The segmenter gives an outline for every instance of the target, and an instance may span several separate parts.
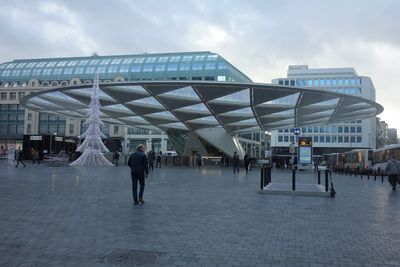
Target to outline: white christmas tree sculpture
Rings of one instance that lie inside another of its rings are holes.
[[[105,152],[110,152],[104,144],[101,139],[107,137],[101,132],[100,128],[103,124],[100,118],[100,110],[101,106],[99,100],[98,92],[99,88],[99,78],[97,73],[93,85],[93,93],[91,97],[91,101],[89,105],[89,109],[88,114],[89,118],[85,121],[84,125],[88,126],[86,131],[80,136],[80,139],[84,139],[83,143],[77,148],[77,151],[82,152],[81,156],[76,160],[69,165],[71,166],[114,166],[111,162],[106,159],[103,154]]]

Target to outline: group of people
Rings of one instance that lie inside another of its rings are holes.
[[[16,164],[15,167],[18,167],[20,163],[21,163],[24,168],[26,166],[24,162],[23,161],[23,157],[24,157],[22,149],[19,147],[15,152],[14,159],[16,160]],[[39,163],[37,164],[40,165],[40,155],[38,150],[33,148],[31,148],[31,152],[32,165],[35,165],[35,163]]]
[[[149,151],[147,155],[148,164],[149,166],[149,170],[153,171],[154,167],[154,161],[156,161],[156,168],[161,168],[161,163],[162,157],[163,155],[161,151],[156,155],[154,151]],[[167,164],[167,158],[165,161],[165,167]]]
[[[244,160],[244,167],[247,175],[250,171],[251,173],[251,157],[246,153],[243,160]],[[234,152],[234,155],[232,161],[233,165],[234,173],[236,173],[236,170],[239,174],[239,169],[240,159],[237,153],[238,152]]]

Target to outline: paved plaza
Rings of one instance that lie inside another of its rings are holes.
[[[257,193],[259,186],[259,169],[246,176],[243,170],[235,175],[230,168],[211,167],[197,168],[182,167],[154,169],[146,181],[145,204],[137,207],[132,206],[131,184],[128,166],[94,168],[30,166],[19,168],[7,165],[4,160],[0,162],[0,266],[114,266],[105,259],[115,251],[137,251],[156,252],[157,257],[154,266],[389,266],[400,266],[400,192],[393,192],[389,184],[378,181],[336,175],[334,179],[337,198],[266,195]],[[292,179],[288,170],[272,170],[272,182],[288,182]],[[298,182],[316,183],[316,175],[310,171],[298,173]]]

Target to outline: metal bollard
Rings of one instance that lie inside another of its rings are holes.
[[[267,182],[268,184],[271,183],[272,179],[271,174],[271,167],[267,167]]]
[[[374,171],[374,181],[376,181],[376,173]]]
[[[384,181],[384,175],[382,173],[381,178],[382,184]]]
[[[263,170],[264,184],[264,186],[267,186],[268,184],[266,172],[266,167],[264,167]]]
[[[263,174],[263,170],[261,167],[260,172],[260,189],[263,189],[264,187],[264,179]]]
[[[292,171],[292,190],[295,191],[296,187],[295,182],[296,184],[296,179],[295,175],[296,176],[295,172],[297,171],[293,168]]]
[[[318,172],[318,185],[322,184],[321,183],[321,178],[320,180],[321,176],[321,173],[319,169]]]
[[[326,170],[325,171],[325,192],[328,192],[329,188],[328,187],[328,172],[330,171]]]

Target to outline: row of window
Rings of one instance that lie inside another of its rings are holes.
[[[0,114],[0,121],[3,122],[22,121],[24,121],[24,114]]]
[[[18,92],[18,96],[17,93],[15,92],[11,92],[9,93],[5,92],[1,92],[0,95],[0,100],[17,100],[17,95],[18,97],[18,100],[22,98],[25,94],[25,92]]]
[[[0,134],[23,134],[24,132],[24,125],[22,124],[0,124]]]
[[[330,136],[326,136],[323,135],[319,136],[313,136],[313,142],[316,143],[361,143],[362,141],[362,137],[360,136],[335,136],[337,135]],[[295,138],[295,136],[290,136],[284,135],[286,136],[279,135],[278,138],[278,142],[294,142]]]
[[[314,87],[335,86],[344,86],[357,85],[361,85],[361,79],[356,77],[352,77],[354,78],[337,78],[315,79],[297,79],[293,80],[293,79],[280,80],[278,81],[279,85],[295,86],[300,87]]]
[[[39,127],[39,134],[52,134],[57,133],[57,135],[65,135],[65,125],[57,124],[40,124]],[[28,133],[28,130],[27,131]]]
[[[22,105],[16,104],[0,104],[0,111],[24,111],[25,109]]]
[[[5,70],[1,73],[1,77],[7,77],[12,76],[16,77],[21,76],[37,76],[41,75],[46,76],[55,75],[59,76],[60,75],[85,74],[94,74],[95,72],[102,73],[126,73],[130,71],[133,72],[149,72],[178,71],[187,71],[191,70],[195,71],[204,70],[213,70],[218,69],[220,70],[227,69],[227,65],[224,63],[204,63],[195,63],[191,64],[187,63],[183,63],[181,64],[159,64],[155,65],[151,64],[146,64],[142,65],[140,64],[134,65],[108,66],[89,67],[63,68],[54,68],[18,70],[10,71],[12,70]]]
[[[300,129],[302,133],[362,133],[362,126],[338,126],[335,125],[331,126],[323,126],[303,127]],[[293,129],[282,129],[277,131],[280,133],[286,133],[293,132]],[[357,121],[357,123],[361,123],[361,121]],[[351,122],[354,123],[356,122]]]
[[[28,68],[54,67],[75,66],[98,65],[115,65],[120,64],[143,63],[153,63],[180,62],[203,61],[214,61],[218,59],[218,55],[197,55],[195,56],[175,56],[167,57],[169,56],[153,57],[134,57],[126,58],[104,59],[81,60],[63,61],[37,62],[12,63],[0,65],[0,69]]]
[[[42,112],[39,116],[39,121],[42,122],[65,122],[66,118],[64,116],[60,116],[49,114],[42,114]]]

